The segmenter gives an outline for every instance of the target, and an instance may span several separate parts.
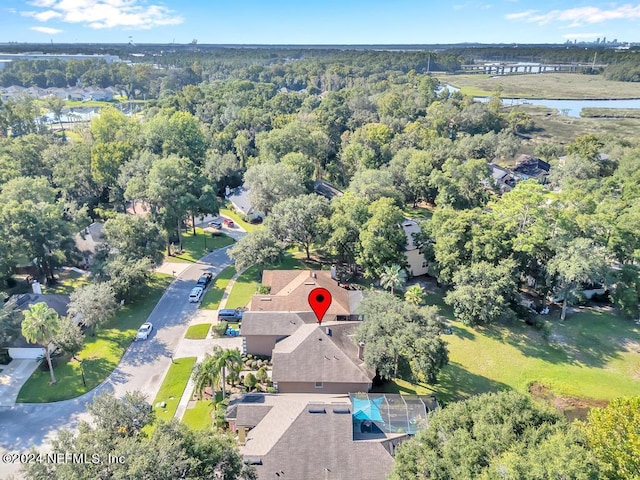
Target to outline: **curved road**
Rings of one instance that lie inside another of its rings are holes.
[[[140,390],[152,401],[171,362],[171,355],[175,352],[184,335],[191,318],[195,313],[199,304],[188,302],[188,295],[200,275],[207,270],[215,276],[223,269],[231,264],[226,247],[211,252],[180,274],[169,286],[148,318],[154,324],[154,331],[147,341],[133,343],[125,353],[119,364],[106,381],[91,391],[76,399],[44,404],[17,404],[12,407],[0,407],[0,454],[11,453],[25,453],[32,447],[44,452],[50,442],[61,428],[75,428],[80,420],[87,418],[86,405],[98,393],[111,392],[120,397],[127,391]],[[0,462],[0,479],[19,471],[19,464],[8,465]],[[237,240],[244,234],[236,230],[226,232]]]

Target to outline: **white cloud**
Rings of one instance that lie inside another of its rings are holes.
[[[54,28],[38,26],[33,26],[35,27],[30,27],[30,29],[35,31],[41,33],[52,35],[58,34],[63,32],[63,30],[58,29]]]
[[[566,39],[594,39],[601,38],[605,36],[603,33],[572,33],[568,34],[564,34],[562,37]]]
[[[43,22],[53,19],[63,22],[85,24],[94,29],[105,29],[119,27],[142,29],[149,29],[157,26],[178,24],[183,22],[183,18],[164,6],[156,5],[149,5],[146,0],[31,0],[30,5],[44,9],[40,11],[33,11],[21,12],[24,16],[29,16]]]
[[[530,10],[512,14],[505,15],[505,18],[511,20],[522,20],[531,23],[536,23],[541,25],[548,24],[552,22],[561,22],[568,23],[570,27],[576,27],[587,24],[594,24],[617,19],[640,19],[640,4],[636,5],[626,4],[619,6],[613,6],[609,9],[597,7],[587,6],[561,10],[553,10],[546,13],[538,13],[538,11]]]

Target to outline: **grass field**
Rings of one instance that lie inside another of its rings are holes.
[[[486,75],[459,75],[443,76],[438,78],[442,83],[446,83],[461,89],[463,94],[474,96],[491,96],[497,87],[501,87],[501,98],[535,98],[558,99],[604,99],[627,98],[640,98],[640,85],[633,82],[626,82],[610,81],[599,75],[593,75],[549,73],[544,74],[492,76]]]
[[[190,326],[185,334],[184,338],[189,339],[204,339],[206,338],[212,324],[210,323],[205,323],[201,324],[198,324]]]
[[[209,429],[213,425],[212,414],[215,408],[213,401],[209,399],[207,400],[198,400],[192,408],[187,408],[182,419],[182,423],[195,430],[204,429]]]
[[[175,358],[168,371],[152,404],[155,411],[157,420],[161,420],[170,421],[174,416],[183,393],[186,387],[194,365],[197,359],[196,357]],[[160,402],[165,402],[166,406],[163,408],[156,405]]]
[[[582,117],[597,118],[640,118],[640,109],[631,108],[627,109],[609,108],[602,108],[586,107],[582,109],[581,114]]]
[[[169,284],[173,279],[171,275],[155,274],[150,285],[137,301],[120,308],[114,318],[98,330],[94,337],[88,336],[83,350],[77,355],[83,362],[86,386],[82,383],[81,365],[78,361],[61,358],[54,370],[58,383],[54,385],[49,385],[49,371],[38,369],[23,386],[18,396],[18,402],[36,403],[58,401],[77,397],[91,390],[104,381],[112,372],[131,343],[139,326],[146,320]]]
[[[407,393],[433,393],[446,402],[489,391],[512,389],[525,392],[534,381],[549,388],[555,395],[598,400],[609,400],[617,396],[640,395],[640,327],[633,322],[620,318],[612,311],[586,307],[582,312],[573,314],[564,322],[560,322],[557,315],[550,315],[551,334],[548,342],[540,332],[520,322],[473,329],[458,322],[452,322],[454,334],[443,336],[449,347],[450,364],[442,370],[438,384],[432,387],[425,384],[414,385],[401,381],[388,385],[388,391]],[[448,317],[452,315],[449,311],[443,313]]]
[[[564,146],[570,143],[578,136],[590,133],[597,134],[610,134],[621,139],[636,139],[640,130],[640,118],[578,118],[559,115],[552,109],[529,105],[518,107],[530,115],[536,126],[536,130],[528,135],[531,139],[523,143],[523,149],[520,153],[533,154],[537,142],[553,142]]]
[[[220,272],[215,278],[212,285],[207,290],[200,304],[200,308],[204,309],[213,310],[218,309],[223,296],[224,291],[228,285],[230,280],[236,273],[234,266],[229,266]]]
[[[183,249],[183,253],[179,255],[174,255],[166,259],[173,262],[195,262],[211,251],[233,244],[234,240],[230,237],[222,233],[214,237],[200,228],[196,226],[196,234],[194,237],[192,228],[182,234]]]
[[[43,294],[69,294],[79,287],[89,283],[89,275],[85,275],[71,270],[63,270],[55,274],[57,277],[57,284],[50,286],[42,285]]]
[[[244,271],[235,281],[226,303],[226,308],[237,308],[246,306],[256,292],[256,288],[260,283],[260,268],[257,266],[253,266]],[[279,264],[269,265],[264,269],[286,270],[295,269],[303,269],[308,268],[305,264],[288,253],[283,260]]]

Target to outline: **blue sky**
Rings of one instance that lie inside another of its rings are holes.
[[[86,42],[183,43],[198,39],[199,43],[236,44],[421,44],[473,42],[494,43],[562,43],[568,40],[589,41],[605,37],[609,40],[640,42],[640,2],[520,0],[392,0],[327,0],[320,2],[271,0],[0,0],[0,42]]]

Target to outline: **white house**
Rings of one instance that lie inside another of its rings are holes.
[[[405,219],[402,225],[404,231],[407,238],[407,242],[405,248],[405,254],[409,268],[409,272],[412,277],[428,274],[428,263],[415,241],[414,235],[421,231],[419,224],[415,220]]]
[[[256,220],[260,218],[264,218],[264,213],[255,210],[251,204],[248,195],[249,190],[242,186],[241,186],[231,190],[227,186],[226,197],[237,211],[246,217],[250,221]]]

